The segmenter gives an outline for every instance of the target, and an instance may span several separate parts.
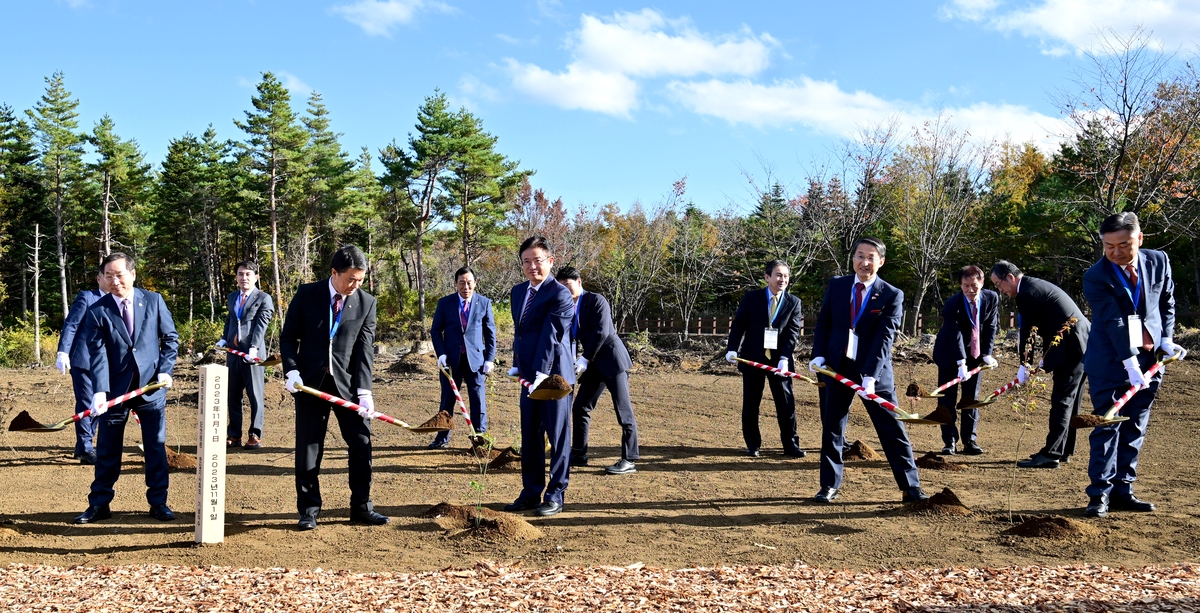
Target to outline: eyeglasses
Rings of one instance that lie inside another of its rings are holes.
[[[111,282],[117,279],[122,279],[130,275],[130,271],[124,271],[120,273],[111,274],[113,273],[103,275],[103,278],[107,281]]]
[[[534,266],[539,268],[546,262],[550,261],[550,258],[538,258],[531,260],[522,260],[522,267]]]

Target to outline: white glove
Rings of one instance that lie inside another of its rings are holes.
[[[875,379],[872,377],[863,376],[861,386],[862,390],[858,392],[858,395],[869,399],[870,396],[875,394]]]
[[[250,347],[247,353],[248,357],[244,358],[247,362],[256,362],[259,356],[257,347]]]
[[[378,414],[374,409],[373,395],[369,394],[363,395],[359,395],[358,399],[358,403],[360,407],[357,411],[358,415],[367,421],[374,419]]]
[[[737,352],[735,351],[728,351],[725,356],[726,361],[732,364],[736,364]]]
[[[1187,354],[1187,350],[1168,339],[1163,339],[1160,344],[1160,349],[1165,352],[1168,356],[1172,356],[1179,354],[1181,360],[1185,358]]]
[[[218,340],[216,344],[217,347],[226,348],[227,344],[226,340],[223,338],[219,340]]]
[[[1029,371],[1026,365],[1022,364],[1017,371],[1016,378],[1019,384],[1023,384],[1027,382],[1029,373]]]
[[[983,361],[989,368],[994,368],[998,366],[997,360],[990,355],[985,355],[981,357]]]
[[[285,388],[292,393],[298,393],[299,391],[296,386],[305,384],[301,378],[298,370],[292,370],[286,373],[286,377]]]
[[[164,385],[167,389],[171,388],[173,384],[173,380],[170,374],[164,373],[158,373],[157,378],[157,382]]]
[[[781,358],[777,365],[777,369],[781,371],[788,371],[788,358]]]
[[[65,374],[71,369],[69,355],[64,352],[57,352],[56,367],[60,372],[61,374]]]
[[[963,380],[967,379],[969,375],[969,372],[966,366],[965,360],[959,360],[958,366],[957,377]]]
[[[581,356],[576,360],[575,365],[575,374],[577,378],[584,373],[587,369],[589,363],[587,359]]]
[[[493,361],[486,361],[483,367],[483,375],[489,375],[493,371],[495,366]]]
[[[825,367],[826,361],[824,357],[818,356],[809,362],[808,368],[812,372],[817,372],[817,369]]]
[[[98,392],[93,395],[92,405],[91,408],[93,417],[102,415],[109,409],[106,405],[107,401],[107,396],[105,392]]]
[[[1142,372],[1136,356],[1124,360],[1123,364],[1127,372],[1130,385],[1142,388],[1148,387],[1149,383]]]
[[[513,367],[508,370],[508,376],[517,377],[519,377],[519,370],[517,367]]]
[[[535,378],[532,384],[531,390],[536,390],[540,385],[544,381],[550,376],[546,374],[541,372],[536,372]]]
[[[437,361],[438,365],[443,368],[447,368],[447,356],[443,354],[438,356]]]

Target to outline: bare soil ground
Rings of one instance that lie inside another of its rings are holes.
[[[1088,449],[1084,433],[1072,462],[1056,470],[1013,470],[1013,462],[1040,448],[1046,429],[1044,412],[1033,417],[1030,429],[1005,401],[985,409],[979,433],[986,455],[954,458],[966,471],[921,470],[924,487],[931,495],[949,486],[971,513],[959,516],[904,513],[890,471],[879,461],[849,463],[841,497],[832,505],[816,505],[819,433],[816,388],[796,385],[801,444],[810,454],[801,460],[783,457],[768,391],[762,408],[763,458],[745,457],[739,423],[741,384],[731,367],[700,367],[709,355],[653,369],[639,368],[630,377],[643,450],[635,475],[606,476],[601,468],[619,458],[619,434],[607,395],[593,414],[592,467],[573,469],[564,513],[547,519],[526,517],[544,536],[535,540],[463,538],[420,516],[436,503],[474,504],[477,473],[463,430],[455,433],[449,450],[425,450],[432,435],[417,435],[383,423],[376,423],[374,503],[394,521],[384,528],[349,525],[345,446],[331,427],[322,480],[326,507],[316,532],[295,531],[292,403],[278,379],[268,382],[264,449],[229,453],[226,542],[219,545],[193,546],[194,474],[173,472],[169,502],[180,520],[163,524],[148,517],[135,433],[127,433],[125,463],[110,521],[80,527],[68,522],[84,508],[93,470],[71,459],[72,430],[46,434],[3,432],[0,448],[0,563],[100,566],[138,564],[346,569],[358,571],[418,571],[470,565],[481,557],[528,568],[643,564],[668,568],[802,563],[827,568],[1100,564],[1130,566],[1195,562],[1200,548],[1200,414],[1200,368],[1190,360],[1169,369],[1142,457],[1137,493],[1160,507],[1151,514],[1113,513],[1105,520],[1083,520]],[[0,371],[0,411],[5,425],[22,409],[46,423],[71,415],[70,379],[50,369]],[[429,368],[396,375],[383,360],[377,366],[377,408],[412,424],[424,421],[437,408],[438,382]],[[195,453],[195,369],[181,362],[170,398],[168,418],[168,443],[183,452]],[[501,446],[518,443],[517,385],[495,377],[489,386],[490,429]],[[1052,539],[1008,535],[1013,523],[1041,515],[1064,515],[1093,528]],[[484,481],[483,504],[494,511],[516,498],[520,488],[519,470],[492,470]],[[942,447],[938,426],[913,425],[908,428],[918,457]],[[880,449],[863,409],[853,409],[848,436]],[[1015,370],[1014,362],[1002,359],[1002,368],[984,374],[984,390],[998,388]],[[925,388],[936,384],[933,365],[919,365],[914,374]],[[908,364],[897,364],[898,385],[908,384]],[[934,400],[924,400],[920,412],[932,410]]]

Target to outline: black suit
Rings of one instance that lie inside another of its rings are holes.
[[[787,359],[791,370],[795,371],[794,349],[800,333],[801,303],[799,298],[785,292],[772,321],[768,321],[769,288],[750,290],[744,296],[733,319],[728,340],[728,351],[737,352],[745,359],[776,366],[781,359]],[[743,378],[742,431],[747,450],[757,451],[762,443],[759,425],[759,409],[765,384],[769,383],[776,409],[782,445],[786,453],[798,453],[800,448],[796,422],[792,380],[743,363],[737,363]],[[778,345],[768,358],[764,343],[765,329],[771,327],[778,329]]]
[[[945,302],[942,312],[942,322],[933,351],[933,358],[938,367],[938,380],[939,386],[957,377],[959,360],[964,360],[969,371],[983,364],[983,356],[992,355],[998,324],[999,296],[992,290],[981,290],[978,298],[977,317],[974,322],[971,318],[966,299],[962,292],[956,293]],[[954,420],[941,426],[943,442],[946,446],[953,447],[957,441],[974,442],[976,438],[979,409],[961,410],[961,433]],[[937,403],[949,410],[957,418],[957,400],[960,387],[963,399],[977,400],[981,376],[976,375],[964,383],[956,384],[944,390]],[[979,355],[971,356],[970,341],[972,330],[978,326]]]
[[[1085,380],[1083,358],[1090,330],[1090,323],[1076,304],[1062,289],[1044,280],[1023,276],[1020,281],[1016,300],[1020,325],[1019,350],[1023,357],[1033,326],[1042,340],[1043,369],[1053,375],[1048,435],[1045,446],[1039,453],[1047,458],[1060,459],[1073,454],[1076,446],[1076,431],[1069,427],[1070,419],[1080,412]],[[1078,320],[1056,347],[1051,347],[1054,338],[1070,318]]]
[[[632,461],[640,458],[637,427],[629,392],[627,371],[632,367],[632,361],[624,344],[614,329],[609,302],[599,294],[584,291],[577,300],[571,338],[582,348],[582,357],[587,360],[587,369],[579,379],[573,409],[573,438],[570,455],[575,458],[587,458],[590,414],[595,407],[604,389],[608,389],[612,398],[618,421],[622,429],[622,458]]]
[[[290,303],[281,333],[280,348],[285,373],[297,369],[306,385],[345,399],[356,399],[360,391],[371,391],[373,372],[373,348],[376,320],[376,299],[359,289],[344,300],[336,332],[331,341],[331,282],[327,280],[301,285]],[[342,436],[349,448],[349,482],[352,511],[373,511],[370,493],[372,477],[370,425],[350,409],[342,408],[305,393],[298,393],[294,395],[296,403],[296,481],[298,509],[301,515],[318,515],[322,502],[318,480],[330,410],[336,415]]]

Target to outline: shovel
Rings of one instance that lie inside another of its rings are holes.
[[[529,392],[529,398],[533,400],[558,400],[570,395],[571,389],[562,390],[546,389],[541,388],[534,390],[532,383],[518,376],[506,375],[510,379],[518,382],[526,388]]]
[[[439,364],[439,369],[443,376],[445,376],[451,388],[456,399],[456,403],[460,410],[461,414],[469,429],[469,439],[474,443],[478,435],[474,427],[467,409],[455,382],[447,368]]]
[[[760,363],[738,357],[735,357],[735,360],[749,365],[758,368],[777,374],[781,376],[796,379],[801,379],[810,383],[818,387],[824,387],[825,384],[807,376],[797,373],[783,370]]]
[[[53,432],[62,430],[76,422],[91,415],[93,411],[90,408],[82,412],[74,415],[69,418],[53,424],[47,425],[35,421],[25,411],[18,415],[9,426],[9,431],[32,432]],[[106,402],[105,408],[111,408],[123,402],[166,386],[161,383],[152,383]]]
[[[225,351],[231,354],[239,356],[256,365],[263,366],[275,366],[282,363],[281,357],[277,354],[270,355],[266,358],[255,358],[251,359],[248,353],[226,347],[222,347],[216,346],[217,349]]]
[[[936,389],[932,392],[922,395],[921,398],[939,398],[944,396],[943,392],[950,387],[964,381],[968,380],[980,372],[985,369],[991,369],[995,367],[984,364],[969,371],[966,378],[957,377],[949,381]]]
[[[919,414],[905,412],[896,405],[875,394],[868,394],[867,397],[895,414],[898,420],[906,423],[936,425],[942,425],[942,422],[920,418]],[[819,367],[814,370],[824,375],[832,378],[844,384],[857,392],[863,390],[862,386],[847,378],[833,371],[823,367]]]
[[[294,386],[299,390],[345,408],[351,409],[356,411],[363,408],[359,405],[310,387],[300,384]],[[422,428],[414,427],[402,421],[380,413],[376,413],[375,419],[401,427],[413,432],[419,433],[447,431],[447,428]]]
[[[995,402],[998,398],[1000,396],[1019,384],[1020,384],[1019,378],[1014,378],[1013,380],[1002,387],[996,390],[985,399],[966,406],[960,407],[960,410],[965,410],[981,408]]]
[[[1088,428],[1101,427],[1128,420],[1129,417],[1116,415],[1120,410],[1142,387],[1134,385],[1119,398],[1107,412],[1098,418],[1094,415],[1079,415],[1072,417],[1070,426],[1074,428]],[[1150,381],[1162,368],[1166,364],[1180,359],[1181,354],[1176,354],[1153,364],[1143,375],[1146,381]]]

